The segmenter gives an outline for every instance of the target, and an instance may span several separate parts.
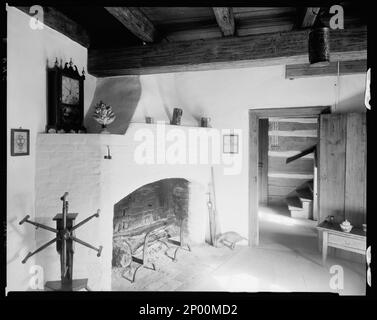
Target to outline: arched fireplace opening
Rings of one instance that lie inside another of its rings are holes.
[[[207,223],[206,206],[206,196],[205,189],[201,184],[181,178],[170,178],[156,181],[145,185],[128,194],[114,205],[113,234],[113,243],[112,266],[113,272],[124,274],[126,267],[131,270],[133,261],[141,262],[136,259],[149,259],[147,264],[145,260],[142,265],[154,268],[153,261],[158,260],[157,256],[166,253],[169,245],[164,245],[164,240],[170,242],[175,248],[178,246],[190,252],[192,244],[204,243],[205,239]],[[128,278],[131,282],[135,279],[133,275]],[[175,255],[171,256],[174,261]]]

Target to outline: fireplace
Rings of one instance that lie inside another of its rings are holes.
[[[191,184],[188,180],[180,178],[169,178],[150,183],[139,188],[122,199],[114,205],[113,236],[113,248],[112,265],[113,273],[126,273],[125,278],[133,282],[137,271],[132,269],[133,257],[138,263],[135,268],[139,268],[141,263],[137,255],[150,259],[152,265],[157,255],[164,254],[168,255],[168,249],[174,249],[174,253],[170,258],[175,261],[178,249],[191,250],[190,242],[204,241],[204,231],[202,217],[190,216],[196,214],[189,211],[190,197],[194,195],[191,189]],[[198,227],[202,232],[201,239],[195,239]],[[148,252],[143,252],[144,248],[148,249]]]
[[[104,247],[100,258],[81,245],[76,245],[74,261],[74,278],[89,278],[89,286],[94,290],[111,290],[111,285],[113,262],[113,247],[114,227],[128,229],[131,225],[133,229],[170,217],[187,217],[186,226],[189,243],[204,243],[208,216],[207,201],[208,184],[210,181],[211,165],[169,164],[137,164],[134,158],[135,150],[141,143],[134,138],[136,133],[146,129],[152,132],[157,130],[154,124],[131,124],[126,135],[77,134],[39,134],[37,138],[36,161],[36,198],[35,216],[37,221],[53,225],[51,218],[61,211],[59,198],[65,191],[69,192],[69,211],[78,213],[77,223],[100,209],[100,217],[92,221],[90,226],[79,229],[77,236],[90,243]],[[43,266],[45,280],[56,280],[60,273],[59,258],[53,246],[36,256],[36,264]],[[37,244],[49,241],[49,233],[37,233]],[[115,222],[125,213],[121,225]],[[137,198],[143,193],[145,197],[141,203]],[[175,126],[167,126],[167,133],[171,130],[175,130]],[[136,213],[141,204],[142,214]],[[106,157],[109,151],[112,159]],[[133,213],[133,218],[126,216]],[[181,126],[181,130],[189,129]]]
[[[189,192],[188,187],[189,183],[186,179],[176,178],[170,178],[157,181],[143,186],[134,191],[122,199],[114,205],[114,237],[123,234],[131,233],[131,231],[141,229],[148,231],[148,226],[158,222],[172,219],[179,221],[186,219],[188,215]]]

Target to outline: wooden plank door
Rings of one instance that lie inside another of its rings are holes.
[[[331,215],[335,217],[335,222],[339,223],[346,219],[350,221],[352,225],[359,227],[365,222],[366,218],[366,117],[365,113],[350,113],[348,114],[332,114],[320,115],[319,166],[319,220],[323,221],[327,216]]]
[[[361,227],[363,223],[366,223],[366,150],[366,113],[352,113],[347,115],[346,150],[346,170],[345,177],[346,181],[345,200],[345,218],[349,220],[354,226]]]
[[[329,216],[334,216],[335,222],[339,223],[344,220],[345,191],[346,139],[346,114],[326,114],[320,116],[320,128],[319,151],[319,217],[320,222],[324,220]]]

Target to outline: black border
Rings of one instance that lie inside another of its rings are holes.
[[[0,216],[2,229],[0,235],[1,239],[0,254],[0,290],[4,292],[6,284],[6,245],[7,215],[7,196],[6,192],[0,192],[1,198],[0,202],[1,204]],[[8,135],[7,123],[1,127],[1,142],[0,144],[2,148],[0,165],[1,169],[1,182],[3,190],[7,190],[7,159],[8,153],[7,149]],[[3,69],[3,59],[7,59],[7,43],[2,39],[6,39],[7,35],[7,14],[5,5],[3,4],[0,10],[0,44],[1,64]],[[0,89],[1,94],[0,97],[1,105],[3,106],[0,110],[1,118],[7,120],[7,86],[6,77],[7,73],[3,74],[1,68]]]

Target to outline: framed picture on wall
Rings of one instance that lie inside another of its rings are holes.
[[[239,152],[239,139],[238,135],[234,134],[230,134],[228,135],[224,135],[223,138],[223,153],[229,153],[234,154]]]
[[[29,155],[30,153],[30,130],[28,129],[23,129],[19,128],[21,129],[11,129],[11,156],[22,156]]]

